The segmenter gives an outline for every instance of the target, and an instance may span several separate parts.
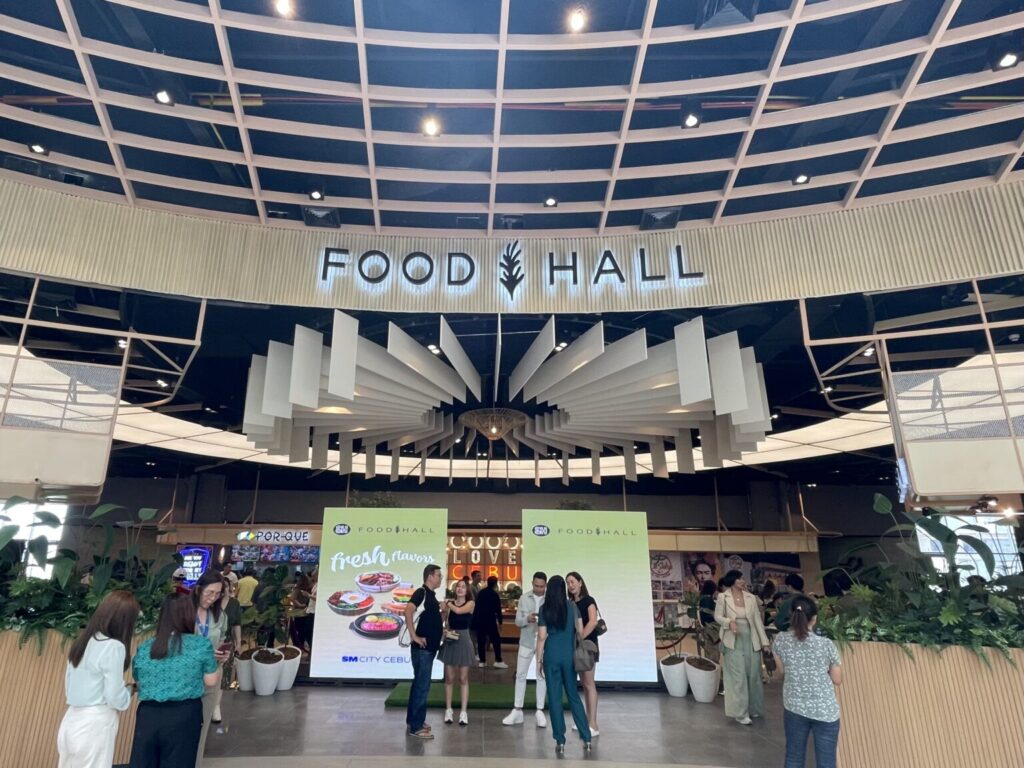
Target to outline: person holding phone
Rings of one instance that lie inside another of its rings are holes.
[[[137,684],[139,701],[129,768],[192,768],[197,765],[197,753],[204,721],[202,699],[205,690],[218,684],[221,677],[221,667],[228,654],[215,654],[210,642],[196,633],[195,606],[188,595],[173,592],[164,599],[157,624],[155,636],[141,644],[132,662],[133,673]]]
[[[222,608],[224,589],[223,576],[215,570],[206,570],[194,586],[191,595],[192,603],[195,610],[195,633],[207,639],[213,651],[225,662],[230,656],[229,624],[227,614]],[[207,687],[202,698],[203,708],[203,723],[196,760],[196,768],[201,766],[210,723],[214,719],[215,709],[219,719],[219,709],[221,694],[220,677],[217,683]]]
[[[473,663],[475,655],[470,630],[470,625],[475,603],[470,596],[469,588],[465,581],[456,581],[453,587],[454,599],[445,599],[443,613],[448,628],[448,632],[439,653],[439,659],[445,667],[445,698],[446,706],[444,722],[450,725],[454,720],[452,701],[454,684],[457,676],[460,686],[460,695],[461,709],[459,717],[459,725],[468,725],[469,675],[469,667]]]

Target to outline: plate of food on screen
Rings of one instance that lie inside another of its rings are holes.
[[[360,617],[350,624],[350,628],[359,635],[373,639],[391,639],[398,636],[404,623],[403,618],[385,613],[371,613]]]
[[[392,599],[396,602],[405,604],[409,602],[415,591],[415,589],[411,583],[406,582],[401,584],[392,590]]]
[[[375,571],[360,574],[356,579],[356,585],[360,590],[368,592],[389,592],[399,585],[400,579],[398,575],[392,572],[384,571]]]
[[[374,598],[370,595],[361,592],[345,591],[339,591],[332,594],[327,601],[331,610],[340,615],[349,616],[364,614],[374,606]]]
[[[405,607],[409,603],[405,602],[394,601],[382,604],[380,607],[383,612],[400,617],[404,616]]]

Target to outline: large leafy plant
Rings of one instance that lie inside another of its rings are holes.
[[[953,645],[966,646],[985,658],[985,648],[994,648],[1008,657],[1009,648],[1024,648],[1024,577],[1017,574],[990,579],[967,579],[974,567],[957,561],[957,553],[969,548],[980,558],[990,573],[995,572],[995,558],[989,546],[975,534],[988,532],[977,525],[964,525],[954,530],[942,523],[939,513],[928,508],[920,514],[902,512],[903,522],[894,513],[890,500],[876,493],[874,511],[892,518],[894,524],[883,536],[899,535],[898,547],[906,557],[891,559],[879,543],[862,544],[848,552],[875,546],[882,552],[883,561],[851,570],[842,568],[853,584],[842,598],[827,598],[820,601],[819,630],[837,641],[884,641],[905,645],[914,644],[937,649]],[[941,570],[917,547],[916,534],[920,528],[940,543],[948,569]],[[1012,518],[1004,524],[1016,524]]]
[[[53,557],[48,557],[48,542],[44,534],[34,538],[26,546],[29,557],[41,567],[53,566],[50,579],[27,578],[20,560],[21,552],[11,544],[20,529],[5,513],[0,516],[0,592],[0,629],[20,631],[22,644],[35,637],[41,650],[47,630],[55,630],[67,637],[76,636],[104,596],[115,589],[126,589],[135,595],[141,606],[139,629],[144,630],[154,625],[163,599],[170,590],[170,578],[182,560],[178,554],[159,555],[152,559],[139,559],[140,537],[144,527],[148,527],[158,511],[152,508],[138,509],[129,519],[114,524],[101,520],[115,509],[123,509],[120,505],[104,504],[95,508],[89,516],[102,533],[103,545],[90,564],[82,564],[76,550],[61,547]],[[50,512],[35,512],[37,526],[60,527],[60,520]],[[4,503],[4,513],[18,505],[32,502],[13,496]],[[115,550],[119,537],[118,528],[124,535],[124,548]]]
[[[289,570],[287,565],[283,564],[264,572],[261,582],[266,580],[266,586],[261,587],[258,599],[254,605],[243,612],[241,620],[242,631],[250,641],[261,639],[267,642],[272,636],[280,645],[288,640],[288,619],[298,615],[305,610],[290,612],[284,601],[290,592],[291,586],[288,582]]]

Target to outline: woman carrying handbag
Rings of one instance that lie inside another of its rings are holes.
[[[761,674],[761,661],[762,651],[768,651],[769,645],[757,600],[746,588],[746,583],[740,570],[731,570],[721,579],[724,590],[716,602],[715,619],[720,627],[723,658],[725,701],[725,713],[742,725],[750,725],[752,717],[761,717],[764,713],[763,684]]]

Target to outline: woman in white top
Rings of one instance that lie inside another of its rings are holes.
[[[750,725],[752,717],[760,717],[764,715],[763,685],[761,675],[761,651],[769,646],[758,601],[746,588],[746,583],[741,571],[731,570],[722,578],[724,590],[716,602],[715,620],[720,627],[723,661],[725,704],[725,714],[743,725]]]
[[[124,674],[129,665],[133,632],[141,607],[129,591],[113,591],[104,598],[80,635],[71,646],[65,679],[65,686],[68,708],[58,731],[59,768],[111,768],[119,722],[118,713],[127,709],[131,701],[131,688],[125,685]]]

